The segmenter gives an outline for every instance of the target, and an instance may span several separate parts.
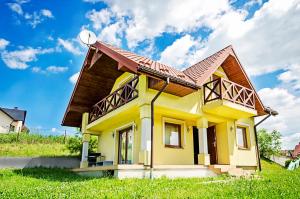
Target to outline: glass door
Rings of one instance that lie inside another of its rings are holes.
[[[119,131],[119,164],[132,164],[133,148],[133,136],[132,127],[129,127],[129,128]]]

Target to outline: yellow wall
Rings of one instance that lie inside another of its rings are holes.
[[[205,118],[211,123],[216,124],[218,164],[228,164],[240,166],[256,166],[255,143],[253,128],[254,123],[253,118],[243,119],[231,119],[227,116],[204,112],[202,111],[203,103],[202,90],[200,90],[183,97],[174,96],[166,93],[162,93],[155,103],[154,155],[154,164],[194,164],[193,139],[192,126],[196,126],[197,119]],[[106,156],[106,160],[113,160],[117,163],[118,153],[118,135],[112,136],[115,131],[120,127],[131,122],[136,123],[136,128],[134,136],[134,163],[137,164],[141,150],[140,144],[141,132],[140,107],[145,104],[149,104],[158,91],[147,88],[147,78],[144,74],[139,77],[139,83],[138,87],[139,93],[139,97],[127,104],[109,113],[93,123],[88,125],[88,129],[92,131],[96,134],[100,134],[100,140],[99,149],[102,154]],[[164,147],[163,132],[163,117],[181,120],[186,124],[183,133],[184,142],[182,149],[168,148]],[[250,143],[249,149],[245,150],[238,149],[236,143],[235,130],[238,123],[248,126],[248,131]],[[116,89],[133,74],[125,73],[118,78],[112,90]],[[230,115],[230,109],[228,109],[228,115]]]
[[[159,114],[155,114],[154,148],[154,164],[161,165],[190,165],[194,164],[193,147],[193,138],[192,125],[196,125],[193,121],[182,118],[175,118],[170,115]],[[165,147],[164,142],[163,131],[164,133],[163,126],[163,121],[165,118],[165,121],[176,120],[178,120],[173,122],[183,122],[181,135],[182,139],[182,148],[171,148]],[[189,127],[189,132],[188,130]]]
[[[111,122],[108,128],[100,133],[99,134],[99,145],[98,152],[100,152],[105,156],[105,160],[108,161],[114,161],[114,164],[117,164],[118,160],[118,132],[123,129],[127,128],[133,124],[136,126],[134,130],[133,153],[133,160],[136,165],[138,163],[138,159],[140,146],[140,122],[139,117],[138,115],[134,115],[132,116],[128,115],[128,117],[120,122],[116,122],[118,123]],[[93,132],[95,132],[96,128]]]
[[[228,144],[229,146],[228,140],[229,132],[228,134],[227,122],[223,122],[216,125],[216,130],[217,148],[217,160],[218,164],[230,164],[229,155]]]

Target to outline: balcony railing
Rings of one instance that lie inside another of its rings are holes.
[[[129,102],[138,97],[138,92],[137,87],[139,78],[138,79],[138,75],[128,82],[123,86],[116,90],[112,93],[104,98],[93,106],[89,114],[89,123],[93,122],[94,121],[108,113],[116,109]]]
[[[255,109],[255,96],[254,91],[238,84],[222,78],[218,78],[218,79],[213,80],[205,84],[204,85],[204,102],[205,104],[215,100],[221,99],[229,101],[238,104],[242,105],[249,108]]]

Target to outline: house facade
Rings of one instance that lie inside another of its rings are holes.
[[[91,135],[98,135],[98,151],[101,155],[99,164],[91,170],[113,170],[118,177],[146,177],[148,170],[153,176],[187,177],[212,176],[216,173],[231,172],[254,171],[259,163],[256,148],[256,136],[254,132],[254,117],[265,114],[264,107],[231,46],[225,48],[182,71],[149,59],[98,41],[96,44],[90,47],[66,111],[62,125],[80,127],[83,135],[83,146],[81,167],[78,171],[89,171],[87,147]]]
[[[1,108],[0,106],[0,133],[17,132],[21,132],[22,128],[25,126],[26,112],[25,110],[20,110],[16,107],[12,109],[8,108]]]

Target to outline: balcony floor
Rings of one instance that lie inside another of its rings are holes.
[[[224,117],[236,119],[252,117],[257,115],[257,111],[253,109],[225,100],[214,100],[216,101],[212,101],[204,105],[203,108],[204,112],[210,113],[216,115]]]

